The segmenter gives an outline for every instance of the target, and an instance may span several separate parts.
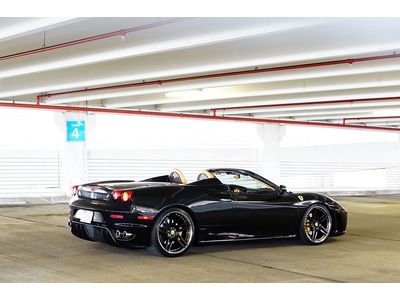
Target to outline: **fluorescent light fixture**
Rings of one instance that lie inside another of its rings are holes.
[[[240,89],[229,91],[228,87],[219,91],[218,89],[208,90],[202,89],[203,93],[194,95],[195,94],[185,97],[177,97],[168,101],[164,101],[152,104],[162,104],[164,108],[169,109],[170,106],[173,111],[176,107],[185,106],[179,103],[184,103],[190,108],[187,110],[191,110],[189,102],[205,101],[207,105],[207,101],[214,100],[230,99],[245,98],[249,99],[254,97],[267,96],[275,96],[295,94],[316,93],[339,91],[353,91],[357,92],[358,89],[369,89],[383,87],[391,87],[398,88],[400,85],[400,80],[393,80],[389,81],[380,81],[362,82],[346,84],[333,84],[314,86],[299,87],[277,88],[276,89],[265,87],[257,89],[253,88],[248,90],[240,91]]]
[[[366,117],[371,115],[371,112],[362,112],[358,113],[352,112],[342,112],[344,113],[328,115],[327,114],[310,116],[296,116],[295,119],[298,120],[302,121],[321,120],[341,120],[344,118],[362,117]]]
[[[165,93],[166,97],[172,99],[169,101],[163,101],[155,102],[151,99],[148,99],[149,103],[143,105],[149,105],[185,102],[205,100],[229,99],[240,98],[248,98],[262,96],[269,96],[287,94],[293,94],[319,92],[323,92],[339,90],[350,90],[377,87],[381,87],[400,86],[400,80],[394,80],[380,81],[372,80],[365,82],[334,84],[300,87],[295,87],[299,85],[297,84],[284,88],[278,88],[258,87],[247,90],[241,91],[239,86],[228,86],[215,88],[169,91]],[[82,101],[87,101],[99,99],[106,99],[134,95],[144,95],[147,93],[133,88],[132,90],[100,93],[93,94],[87,93],[84,95],[76,97],[61,98],[55,98],[54,101],[47,101],[53,104],[58,103],[62,103]],[[162,88],[147,89],[155,93],[162,92]],[[119,106],[117,102],[115,106]],[[125,102],[122,106],[126,106]],[[162,97],[155,97],[159,99]],[[133,102],[138,100],[137,98]]]
[[[242,98],[241,101],[225,101],[227,100],[202,101],[182,103],[165,104],[161,104],[157,107],[162,111],[168,112],[173,111],[182,111],[199,110],[210,109],[218,107],[220,108],[236,106],[251,106],[267,104],[283,103],[293,101],[294,97],[290,94],[273,97],[261,97],[253,99],[249,98]],[[392,89],[380,92],[375,89],[370,89],[366,91],[344,91],[347,93],[319,93],[296,95],[296,100],[305,102],[331,100],[333,99],[337,100],[358,99],[366,98],[385,97],[399,97],[400,89],[396,87],[396,89]],[[386,105],[382,101],[381,106]]]
[[[381,109],[377,108],[379,109],[375,111],[374,110],[373,115],[386,116],[400,116],[400,109],[395,108],[393,109]]]
[[[200,96],[202,93],[202,91],[200,90],[184,90],[182,91],[177,91],[169,92],[165,93],[165,96],[169,98],[183,98]]]
[[[385,115],[393,115],[400,114],[399,104],[392,109],[381,109],[378,107],[369,107],[359,108],[355,107],[339,109],[320,110],[320,111],[316,110],[302,111],[293,110],[292,112],[285,112],[287,111],[254,114],[255,116],[260,117],[276,117],[305,116],[303,117],[312,116],[319,116],[336,114],[338,115],[348,113],[358,113],[367,114],[373,116],[378,114],[382,116],[382,112],[389,112]]]
[[[257,74],[245,76],[238,78],[236,77],[218,78],[211,81],[203,81],[196,83],[186,83],[172,84],[165,87],[158,86],[154,88],[145,87],[122,91],[100,92],[93,94],[88,93],[83,96],[65,97],[57,97],[47,103],[58,104],[73,102],[87,101],[142,95],[161,93],[167,93],[171,91],[194,89],[204,89],[209,88],[234,86],[248,84],[264,83],[305,79],[321,78],[350,75],[387,72],[400,70],[400,65],[392,61],[390,62],[384,62],[388,65],[382,65],[382,61],[377,65],[366,68],[360,65],[351,67],[343,66],[339,69],[305,70],[296,70],[288,71],[283,74]],[[127,100],[120,103],[116,102],[110,103],[109,107],[113,107],[117,108],[131,105],[135,106],[138,101]],[[118,78],[108,78],[112,84],[119,81],[126,81],[139,80],[135,77],[126,77],[125,80]],[[147,79],[156,77],[156,74],[142,74]],[[168,74],[168,76],[176,76],[178,72]],[[158,104],[153,101],[149,101],[148,105]],[[51,87],[43,87],[43,90],[51,90]],[[93,85],[99,85],[104,83],[97,82]],[[213,66],[207,66],[212,70]],[[164,73],[159,76],[167,75]],[[2,73],[0,71],[0,79]]]
[[[270,117],[272,118],[287,117],[292,117],[301,116],[305,117],[312,116],[322,116],[327,115],[327,116],[335,114],[335,115],[339,115],[343,113],[364,113],[368,114],[372,112],[371,109],[355,109],[354,111],[352,110],[339,110],[317,111],[302,111],[300,112],[296,111],[289,112],[275,113],[268,113],[254,114],[255,117],[262,117],[266,118]]]
[[[230,115],[252,113],[277,112],[292,111],[313,110],[317,110],[326,109],[328,110],[340,108],[364,108],[379,109],[383,106],[389,106],[400,105],[400,100],[386,101],[377,102],[377,101],[372,99],[370,102],[346,102],[334,104],[317,104],[303,105],[302,106],[300,102],[299,105],[287,106],[265,107],[260,107],[236,109],[232,109],[224,110],[223,113],[225,115]],[[290,101],[281,103],[291,103],[295,104],[297,102]],[[272,103],[278,105],[280,103]],[[325,101],[329,101],[329,99]]]
[[[368,123],[374,126],[400,126],[400,121],[393,121],[381,122],[383,121],[379,122],[370,122],[370,120],[364,120],[364,123]]]

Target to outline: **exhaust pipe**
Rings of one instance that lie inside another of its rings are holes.
[[[133,235],[134,234],[124,231],[122,232],[118,230],[116,230],[115,235],[117,239],[128,239],[132,237]]]

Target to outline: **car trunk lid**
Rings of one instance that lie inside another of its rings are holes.
[[[78,196],[83,198],[97,200],[106,200],[104,201],[112,200],[112,195],[113,191],[118,190],[122,191],[133,190],[140,188],[162,186],[171,185],[171,183],[157,182],[144,182],[126,181],[119,180],[115,181],[106,181],[81,185],[78,189]]]

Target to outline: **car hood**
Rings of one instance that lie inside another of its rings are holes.
[[[304,193],[291,193],[293,197],[295,197],[300,201],[297,203],[301,203],[305,206],[309,205],[315,202],[319,201],[324,203],[328,206],[332,208],[339,209],[343,209],[343,207],[334,199],[328,196],[323,194],[306,192]]]

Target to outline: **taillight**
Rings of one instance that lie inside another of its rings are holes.
[[[76,185],[72,187],[72,196],[76,196],[77,195],[79,186],[77,185]]]
[[[114,200],[117,200],[124,203],[125,202],[131,201],[133,198],[133,193],[129,191],[126,191],[114,190],[112,194]]]
[[[132,200],[132,192],[126,191],[127,192],[123,192],[121,196],[121,199],[124,203],[125,202]]]
[[[114,190],[112,196],[113,194],[113,199],[116,200],[120,199],[121,195],[121,191],[117,190]]]

